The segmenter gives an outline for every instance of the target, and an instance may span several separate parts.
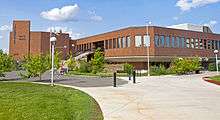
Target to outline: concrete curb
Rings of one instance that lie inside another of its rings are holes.
[[[210,77],[203,77],[202,79],[207,82],[214,83],[212,84],[220,85],[220,81],[211,80]]]

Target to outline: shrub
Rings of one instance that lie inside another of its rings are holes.
[[[69,70],[71,71],[76,70],[76,64],[77,64],[73,57],[72,58],[72,54],[69,59],[67,61],[67,65]]]
[[[201,64],[199,60],[199,58],[184,58],[180,59],[176,59],[173,61],[172,61],[171,65],[171,69],[174,73],[179,74],[187,74],[185,73],[196,71],[200,69],[201,68]]]
[[[161,64],[160,66],[151,66],[150,70],[151,68],[151,74],[154,75],[165,75],[170,73],[170,70],[165,68],[165,66]]]
[[[124,72],[128,74],[129,75],[131,75],[133,70],[133,66],[130,64],[126,63],[122,66],[124,66]]]
[[[84,73],[88,73],[92,71],[92,67],[90,62],[80,61],[80,65],[78,71]]]
[[[208,66],[208,70],[211,71],[216,71],[216,63],[210,63]],[[218,66],[219,68],[220,66],[220,65]]]
[[[4,53],[1,49],[0,51],[0,77],[4,77],[5,76],[4,72],[8,72],[14,69],[15,67],[14,61],[12,57],[11,58],[8,54]]]

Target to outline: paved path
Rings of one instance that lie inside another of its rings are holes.
[[[137,84],[132,84],[132,82],[114,88],[110,86],[106,87],[76,87],[86,92],[95,98],[99,103],[104,115],[105,120],[220,120],[220,86],[205,82],[200,78],[214,73],[206,73],[204,74],[195,75],[173,76],[145,77],[137,78]],[[126,77],[122,79],[127,79]]]

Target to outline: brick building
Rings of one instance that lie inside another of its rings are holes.
[[[147,68],[147,49],[144,45],[146,42],[146,26],[141,27],[130,27],[114,31],[92,36],[87,37],[75,40],[71,40],[68,34],[60,32],[57,36],[57,41],[56,48],[61,54],[64,60],[69,53],[73,53],[76,57],[81,56],[81,57],[86,56],[90,58],[93,51],[98,48],[102,48],[106,59],[108,63],[130,63],[134,65],[136,69],[140,69]],[[220,34],[216,34],[211,31],[209,27],[192,25],[190,24],[183,24],[167,27],[149,26],[148,29],[150,37],[150,45],[149,49],[150,57],[150,61],[151,65],[162,63],[169,65],[172,59],[179,57],[200,57],[203,62],[212,61],[214,57],[213,51],[216,49],[220,49]],[[50,34],[49,32],[36,32],[30,31],[30,21],[13,21],[13,30],[10,34],[10,49],[9,51],[12,56],[17,59],[22,59],[24,55],[37,54],[45,54],[49,52],[50,48],[50,44],[49,40]]]

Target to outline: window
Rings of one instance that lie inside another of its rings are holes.
[[[178,47],[179,49],[180,45],[180,37],[176,37],[176,47]]]
[[[191,48],[194,48],[194,39],[192,37],[190,44]]]
[[[199,42],[197,37],[195,40],[195,48],[198,49],[199,47]]]
[[[203,40],[201,38],[199,41],[199,45],[200,49],[203,49]]]
[[[208,49],[211,49],[211,42],[212,41],[208,40]]]
[[[204,49],[207,49],[207,42],[204,38]]]
[[[126,46],[129,47],[130,47],[130,45],[131,39],[130,41],[130,36],[127,36],[126,39]]]
[[[116,48],[116,38],[113,38],[113,48]]]
[[[188,37],[186,40],[186,48],[190,48],[190,39]]]
[[[166,47],[170,47],[170,37],[168,36],[166,36]]]
[[[108,49],[108,40],[105,40],[105,49]]]
[[[158,35],[155,35],[154,37],[154,41],[155,47],[159,47],[159,39]]]
[[[215,47],[215,41],[213,40],[211,41],[212,45],[212,48],[214,51]]]
[[[112,39],[110,39],[109,42],[109,49],[112,49]]]
[[[147,45],[147,43],[149,47],[150,45],[150,38],[147,38],[147,35],[145,35],[143,36],[144,40],[143,43],[146,48]],[[149,35],[148,37],[150,37]]]
[[[220,48],[220,41],[218,41],[219,45],[219,50]]]
[[[175,45],[175,38],[176,37],[172,36],[172,46],[174,49]]]
[[[121,38],[119,36],[117,43],[117,48],[120,48],[121,46]]]
[[[135,46],[137,47],[141,47],[142,41],[141,37],[142,39],[142,36],[135,36]]]
[[[218,46],[218,42],[219,41],[215,40],[215,49],[219,49]]]
[[[126,41],[125,37],[122,37],[122,41],[121,39],[122,43],[122,48],[125,48],[126,46]]]
[[[185,38],[183,37],[181,37],[181,47],[184,48],[185,48]]]
[[[163,47],[164,47],[165,39],[164,35],[161,35],[160,38],[160,46]]]

